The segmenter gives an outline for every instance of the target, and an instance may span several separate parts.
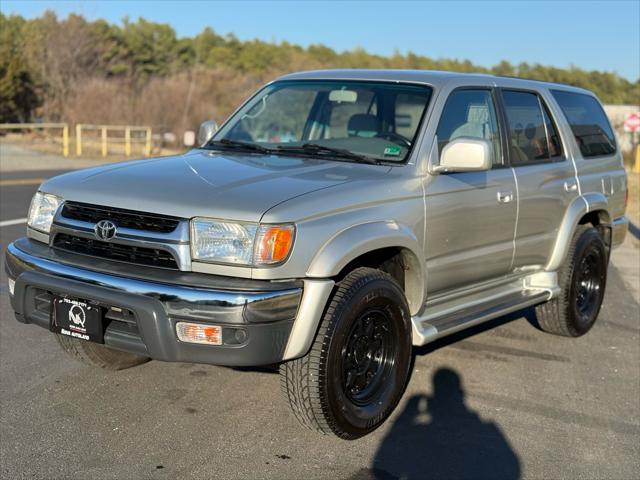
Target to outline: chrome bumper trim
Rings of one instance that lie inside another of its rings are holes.
[[[293,315],[286,315],[290,318],[294,318],[302,293],[302,288],[294,288],[274,291],[254,292],[206,289],[144,281],[92,271],[62,264],[28,254],[19,249],[12,243],[7,248],[7,265],[9,273],[16,276],[25,271],[33,271],[91,285],[117,290],[127,294],[143,296],[153,298],[168,305],[169,315],[172,304],[186,315],[191,305],[204,316],[206,311],[210,314],[220,308],[219,314],[228,313],[237,309],[257,312],[261,311],[260,317],[264,317],[264,308],[259,308],[260,301],[274,309],[280,309],[284,304],[288,313],[292,310]],[[228,323],[242,323],[235,319],[227,318]]]

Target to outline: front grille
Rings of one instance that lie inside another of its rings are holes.
[[[102,220],[111,220],[119,227],[163,233],[169,233],[174,231],[177,227],[179,222],[178,218],[114,208],[101,206],[97,206],[73,202],[66,202],[63,207],[62,212],[63,217],[75,220],[91,223],[97,223]]]
[[[54,237],[53,247],[70,252],[82,254],[113,260],[120,261],[142,265],[174,269],[178,269],[177,263],[174,257],[167,251],[160,249],[119,244],[60,233]]]

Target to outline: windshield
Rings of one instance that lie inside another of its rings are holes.
[[[257,151],[276,153],[336,157],[353,161],[364,160],[401,162],[407,158],[417,134],[432,91],[430,87],[393,83],[346,81],[280,81],[267,86],[238,111],[216,134],[207,146],[251,148]]]

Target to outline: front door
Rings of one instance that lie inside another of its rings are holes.
[[[438,155],[449,141],[461,137],[481,138],[489,141],[492,146],[493,166],[489,171],[454,173],[443,173],[427,177],[425,188],[426,194],[426,235],[425,252],[427,264],[427,282],[430,295],[448,291],[504,276],[508,273],[512,262],[514,233],[516,220],[516,187],[512,170],[504,165],[494,93],[490,88],[466,88],[453,91],[447,99],[437,128]]]

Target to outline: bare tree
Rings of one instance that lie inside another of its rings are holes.
[[[38,36],[40,41],[28,42],[31,47],[27,49],[26,54],[29,61],[39,73],[39,81],[43,88],[44,101],[42,114],[50,119],[59,119],[65,104],[73,92],[92,75],[96,74],[95,70],[99,63],[100,53],[90,26],[81,16],[71,15],[63,21],[58,21],[53,13],[47,11],[41,22],[32,25],[27,34]]]

